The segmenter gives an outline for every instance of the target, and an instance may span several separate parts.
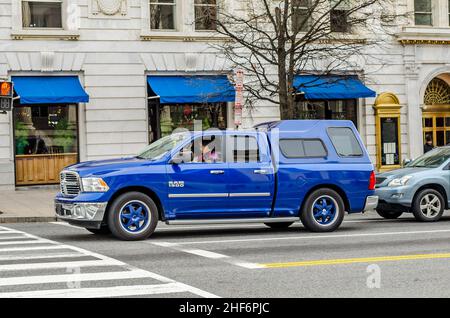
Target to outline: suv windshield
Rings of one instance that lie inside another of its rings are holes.
[[[450,158],[450,147],[445,147],[443,148],[437,148],[432,150],[421,156],[407,165],[407,167],[417,167],[432,168],[436,168],[438,167],[445,162]]]
[[[161,158],[173,149],[179,144],[190,137],[190,133],[178,133],[176,134],[172,134],[168,136],[162,138],[151,144],[142,150],[137,156],[137,158],[155,160],[157,160]]]

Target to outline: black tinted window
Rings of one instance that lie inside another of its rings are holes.
[[[227,144],[230,156],[227,158],[231,158],[227,161],[236,162],[260,162],[258,143],[256,138],[252,136],[230,136],[231,142]]]
[[[321,140],[315,139],[281,139],[280,142],[280,149],[284,156],[288,158],[296,158],[319,157],[323,157],[327,156],[327,152]]]
[[[359,156],[363,155],[363,151],[355,135],[351,129],[346,127],[337,127],[333,128],[329,128],[328,133],[333,144],[337,152],[341,156]]]

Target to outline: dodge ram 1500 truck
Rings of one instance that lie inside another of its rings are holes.
[[[112,232],[117,238],[125,240],[139,240],[148,238],[154,231],[159,221],[174,224],[236,223],[257,222],[263,223],[272,228],[284,228],[300,220],[308,230],[318,232],[332,231],[338,228],[344,217],[344,212],[355,213],[377,208],[378,197],[374,196],[375,176],[371,161],[352,121],[302,120],[272,122],[258,125],[252,131],[232,130],[223,131],[215,130],[176,133],[162,138],[148,146],[138,156],[126,158],[84,162],[67,167],[60,173],[60,191],[54,200],[57,217],[74,225],[83,227],[96,234]]]

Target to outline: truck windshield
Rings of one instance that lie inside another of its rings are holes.
[[[438,148],[434,149],[419,157],[415,160],[408,164],[407,167],[415,167],[432,168],[436,168],[438,167],[449,159],[450,159],[450,147],[447,147],[443,148]]]
[[[156,160],[160,159],[174,148],[179,144],[190,137],[190,133],[178,133],[176,134],[172,134],[168,136],[162,138],[151,144],[142,150],[137,156],[137,158],[143,159]]]

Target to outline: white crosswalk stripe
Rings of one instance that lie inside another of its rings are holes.
[[[31,234],[1,226],[0,227],[0,298],[44,298],[48,297],[57,298],[70,298],[144,296],[185,293],[192,294],[202,297],[218,297],[218,296],[191,286],[184,284],[158,274],[137,268],[118,260],[74,246],[64,244],[35,236]],[[93,287],[91,282],[98,282],[100,287]],[[66,273],[60,273],[66,268]],[[41,243],[44,246],[36,246]]]

